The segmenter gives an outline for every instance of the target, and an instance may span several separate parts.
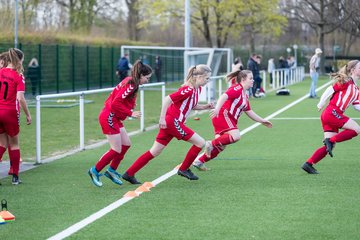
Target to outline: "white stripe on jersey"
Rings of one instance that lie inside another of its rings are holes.
[[[228,111],[225,109],[223,113],[224,114],[224,118],[226,122],[229,127],[230,128],[234,128],[234,126],[228,116]]]
[[[246,100],[246,96],[243,95],[245,94],[243,91],[242,93],[238,98],[233,101],[229,110],[229,111],[234,118],[237,119],[238,119],[240,113],[246,106],[247,101]],[[241,105],[237,106],[240,101],[241,100],[242,100]],[[236,109],[236,111],[234,114],[234,110]]]
[[[344,91],[340,91],[338,97],[338,101],[337,99],[336,105],[340,110],[344,112],[349,106],[349,105],[355,101],[358,95],[358,91],[356,85],[351,84],[351,85],[348,86],[345,92]]]

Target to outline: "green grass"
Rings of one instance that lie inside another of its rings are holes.
[[[357,153],[358,139],[354,139],[345,143],[337,144],[333,158],[327,157],[317,165],[319,175],[308,175],[300,169],[301,165],[321,143],[323,134],[319,120],[279,120],[273,119],[273,130],[261,126],[245,134],[239,142],[229,146],[219,157],[206,165],[212,169],[206,172],[193,171],[201,178],[197,181],[189,181],[178,176],[174,176],[143,194],[72,235],[68,239],[200,239],[214,240],[223,239],[347,239],[358,239],[360,235],[360,208],[359,175],[360,166]],[[119,199],[128,191],[137,188],[127,183],[120,187],[103,178],[104,187],[100,188],[93,186],[86,172],[109,147],[104,146],[99,148],[82,152],[41,166],[20,175],[24,183],[18,186],[11,186],[9,177],[1,180],[0,197],[7,199],[9,209],[16,217],[16,221],[0,226],[0,239],[45,239],[65,229]],[[152,181],[170,170],[182,161],[191,144],[174,139],[159,157],[153,160],[136,175],[140,181]],[[267,116],[306,94],[311,83],[307,80],[290,88],[291,96],[277,96],[273,93],[262,99],[251,99],[252,109],[263,117]],[[157,131],[149,131],[132,137],[133,146],[129,151],[121,165],[119,171],[123,172],[138,156],[151,147]],[[276,117],[319,117],[316,108],[317,100],[307,99]],[[189,120],[187,124],[206,139],[212,138],[212,126],[207,114],[203,114],[200,121]],[[245,115],[240,118],[239,128],[242,130],[253,124]],[[348,110],[348,116],[357,117],[358,113]],[[326,80],[321,79],[318,86],[324,84]]]

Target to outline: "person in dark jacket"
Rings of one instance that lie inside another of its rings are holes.
[[[129,62],[129,56],[128,54],[124,54],[124,56],[119,59],[117,65],[116,70],[116,74],[119,78],[120,82],[121,81],[128,76],[128,72],[131,68],[131,64]]]

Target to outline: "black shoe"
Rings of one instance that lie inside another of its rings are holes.
[[[318,174],[317,170],[313,167],[313,165],[307,162],[306,162],[302,165],[302,169],[308,173],[311,174]]]
[[[22,182],[17,175],[13,174],[12,180],[12,184],[15,185],[21,184]]]
[[[131,183],[132,184],[141,184],[141,182],[140,182],[133,176],[129,176],[126,171],[122,176],[123,179]]]
[[[326,151],[328,152],[331,157],[333,157],[332,151],[334,146],[334,142],[333,144],[330,140],[330,138],[325,138],[323,142],[326,147]]]
[[[190,180],[198,180],[199,178],[195,175],[194,175],[190,169],[188,169],[184,171],[178,170],[177,174],[186,178]]]

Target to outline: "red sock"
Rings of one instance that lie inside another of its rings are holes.
[[[319,148],[313,153],[313,155],[306,161],[311,164],[315,164],[317,163],[325,157],[327,153],[326,148],[326,146],[323,146]]]
[[[184,171],[188,169],[196,158],[201,151],[203,149],[196,146],[194,144],[189,150],[186,156],[179,169],[179,170]]]
[[[149,150],[142,155],[130,166],[126,172],[129,176],[134,176],[136,172],[137,172],[146,165],[149,161],[153,159],[154,157]]]
[[[20,157],[20,149],[15,149],[13,150],[9,150],[9,154],[11,166],[13,170],[13,174],[17,175],[17,177],[19,173]]]
[[[222,151],[224,150],[222,148],[214,147],[212,151],[211,150],[211,154],[210,158],[205,155],[205,153],[200,156],[199,160],[203,163],[207,162],[214,158]]]
[[[113,160],[118,153],[112,149],[111,149],[108,151],[103,155],[102,156],[96,164],[95,167],[98,172],[99,172],[107,165]]]
[[[2,146],[0,146],[0,163],[2,160],[3,155],[6,150],[6,148]]]
[[[110,167],[115,170],[117,169],[121,161],[122,159],[123,161],[124,156],[128,150],[131,146],[122,145],[122,149],[120,154],[119,152],[111,162]]]
[[[330,141],[334,143],[337,142],[341,142],[349,140],[358,135],[355,130],[349,130],[347,129],[343,131],[330,138]]]
[[[219,146],[219,147],[230,144],[234,142],[234,140],[232,136],[228,134],[224,134],[222,135],[217,138],[213,140],[212,141],[212,145],[215,146]]]

